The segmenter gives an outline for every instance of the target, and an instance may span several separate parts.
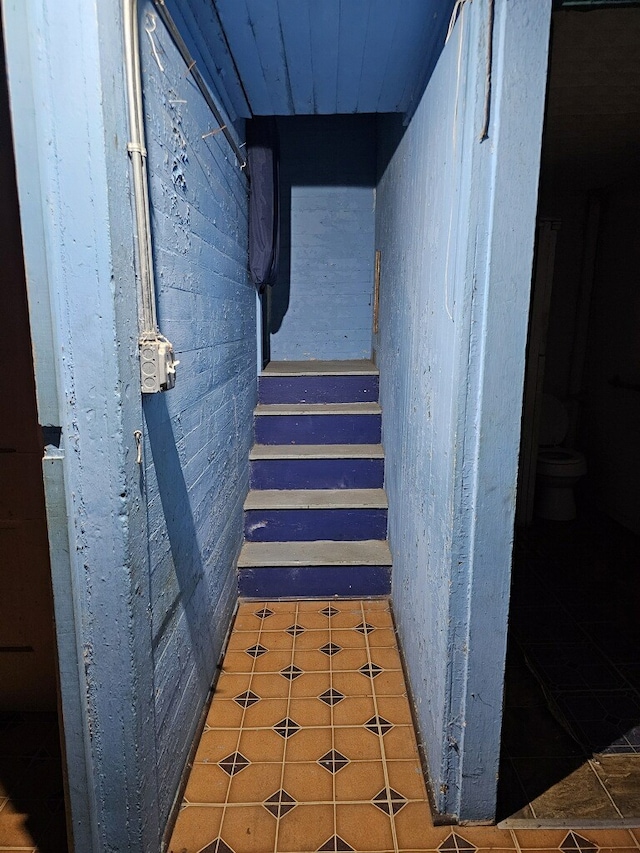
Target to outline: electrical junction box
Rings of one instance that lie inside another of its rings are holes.
[[[141,389],[143,393],[156,393],[169,390],[175,386],[176,367],[179,363],[174,357],[174,352],[172,344],[160,334],[151,338],[145,338],[140,340]]]

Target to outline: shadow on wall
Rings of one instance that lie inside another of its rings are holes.
[[[375,185],[376,119],[374,115],[314,116],[278,117],[280,148],[280,267],[277,281],[269,295],[269,327],[271,334],[279,333],[289,312],[307,327],[304,334],[313,336],[312,326],[331,325],[337,314],[357,313],[365,291],[370,284],[373,247],[373,189]],[[326,308],[317,304],[319,288],[327,294]],[[365,243],[369,230],[371,246]]]
[[[215,611],[216,603],[212,600],[206,587],[205,573],[197,530],[170,417],[164,394],[144,396],[144,412],[148,438],[157,480],[158,492],[170,548],[171,558],[178,590],[162,615],[160,623],[154,625],[153,647],[155,651],[173,623],[179,620],[179,608],[183,609],[200,687],[209,688],[214,666],[213,654],[216,647],[212,620],[202,617]],[[156,532],[149,528],[150,541]],[[152,597],[152,607],[156,603]]]

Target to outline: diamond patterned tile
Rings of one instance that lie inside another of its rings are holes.
[[[300,730],[300,726],[294,721],[288,718],[282,720],[274,726],[274,730],[285,739],[287,739],[295,734]]]
[[[231,754],[219,762],[218,764],[228,775],[232,776],[241,771],[251,763],[240,752],[236,752]]]
[[[345,699],[345,696],[340,691],[330,688],[318,697],[324,703],[331,706],[335,705]]]
[[[391,788],[383,788],[373,799],[373,803],[381,810],[388,814],[394,813],[394,815],[398,812],[407,804],[407,800],[400,794]]]
[[[285,791],[281,789],[265,800],[264,805],[267,810],[277,818],[279,818],[291,811],[297,804],[296,800]]]
[[[318,759],[318,763],[328,771],[335,774],[345,767],[349,763],[349,759],[335,750],[332,750]]]
[[[169,850],[191,853],[297,853],[301,851],[353,851],[359,853],[414,853],[437,850],[441,853],[473,853],[491,850],[555,850],[559,853],[593,853],[639,849],[633,835],[628,830],[590,831],[509,830],[490,827],[434,827],[429,810],[391,616],[385,602],[309,601],[242,605],[196,757]],[[605,708],[612,726],[626,720],[624,707]],[[617,792],[602,766],[603,785]],[[613,766],[619,756],[602,756]]]

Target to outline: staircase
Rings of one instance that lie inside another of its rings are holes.
[[[271,362],[259,378],[259,403],[255,411],[255,443],[250,456],[250,489],[245,505],[245,541],[238,562],[239,592],[242,597],[262,599],[346,596],[362,597],[390,594],[391,557],[387,541],[387,500],[383,489],[384,457],[380,442],[381,412],[378,402],[378,372],[371,361],[313,362]]]

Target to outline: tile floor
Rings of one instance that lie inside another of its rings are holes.
[[[499,792],[499,816],[513,826],[532,818],[547,824],[573,821],[573,825],[640,823],[640,668],[637,663],[640,646],[640,623],[637,617],[640,602],[639,539],[603,515],[584,507],[578,520],[568,523],[538,522],[518,537],[514,565]]]
[[[301,853],[305,851],[357,851],[361,853],[406,853],[429,850],[453,853],[481,850],[559,850],[568,851],[640,850],[640,831],[630,829],[586,830],[434,826],[428,804],[392,621],[387,601],[325,601],[241,603],[203,735],[199,743],[169,847],[170,853]]]
[[[67,853],[62,774],[56,713],[35,713],[0,713],[0,851],[6,853]]]

